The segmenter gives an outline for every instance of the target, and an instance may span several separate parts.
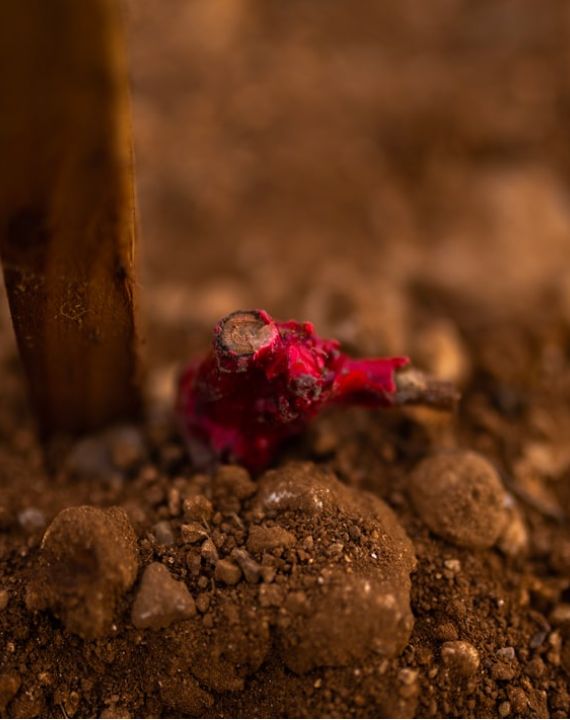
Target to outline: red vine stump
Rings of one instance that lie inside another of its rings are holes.
[[[15,332],[43,435],[89,431],[117,419],[136,416],[140,408],[135,310],[135,228],[131,131],[125,51],[118,0],[3,0],[0,11],[0,252]]]

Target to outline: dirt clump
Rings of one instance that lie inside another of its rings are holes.
[[[27,588],[26,603],[28,609],[33,611],[49,608],[64,624],[67,629],[87,639],[101,637],[110,632],[115,610],[117,604],[134,583],[138,570],[138,556],[135,533],[124,510],[116,507],[103,510],[88,506],[63,509],[51,523],[44,535],[40,550],[38,567]]]
[[[489,548],[497,541],[507,521],[507,497],[497,472],[487,460],[474,452],[448,452],[424,459],[411,475],[409,492],[412,500],[421,518],[434,533],[456,545],[471,548]]]
[[[254,526],[250,531],[247,549],[258,554],[269,547],[287,547],[295,544],[295,535],[301,539],[301,560],[312,559],[312,564],[299,577],[297,586],[288,595],[278,625],[278,638],[285,665],[298,673],[329,665],[342,666],[363,658],[370,652],[389,657],[398,653],[407,641],[413,624],[409,605],[410,573],[416,563],[412,544],[390,509],[378,498],[358,493],[341,484],[331,473],[327,473],[310,464],[293,464],[276,471],[270,471],[260,480],[258,497],[255,502],[256,516],[266,517],[282,524],[266,528]],[[263,537],[263,542],[251,542],[252,537]],[[276,593],[275,604],[281,604],[282,598]]]
[[[184,516],[187,520],[192,521],[206,525],[210,520],[212,516],[212,503],[204,495],[197,495],[195,496],[191,496],[185,499],[183,505],[183,510]]]
[[[229,560],[219,560],[216,564],[215,572],[214,576],[216,580],[227,585],[236,585],[240,580],[242,573],[240,567]]]
[[[247,542],[247,548],[252,553],[261,553],[268,550],[273,550],[276,548],[285,548],[294,546],[296,543],[296,537],[290,532],[278,525],[274,525],[270,527],[253,526],[250,530]]]
[[[478,651],[470,642],[456,640],[445,642],[441,648],[441,656],[443,664],[453,673],[460,677],[469,677],[479,670],[480,662],[480,657]]]
[[[159,681],[160,695],[161,699],[165,706],[171,708],[182,715],[192,717],[198,717],[205,711],[213,705],[213,699],[212,695],[203,690],[200,686],[193,678],[188,676],[175,675],[172,677],[165,677]]]
[[[217,505],[222,512],[237,512],[240,508],[241,502],[250,497],[256,492],[257,486],[252,480],[246,469],[239,466],[223,465],[217,470],[212,479],[212,495]]]

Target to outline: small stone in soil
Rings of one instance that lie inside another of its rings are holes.
[[[501,703],[500,704],[498,708],[499,715],[501,718],[505,718],[509,716],[511,712],[511,706],[509,702],[505,701]]]
[[[217,549],[214,543],[211,539],[207,539],[201,546],[201,555],[204,560],[210,564],[215,565],[218,560],[218,554]]]
[[[529,645],[532,649],[536,649],[542,645],[546,639],[548,634],[546,630],[541,630],[534,634],[529,641]]]
[[[439,318],[432,321],[418,333],[414,345],[414,357],[421,367],[436,377],[460,384],[464,382],[468,376],[470,371],[469,356],[465,345],[454,324],[444,318]]]
[[[241,548],[236,548],[231,552],[231,557],[237,562],[241,569],[247,582],[251,584],[255,584],[260,581],[261,573],[261,567],[247,552],[247,551]]]
[[[507,518],[505,526],[497,541],[497,546],[506,556],[515,557],[526,552],[529,544],[529,535],[522,514],[515,504],[513,499],[513,505],[507,509]]]
[[[190,544],[205,540],[208,534],[204,527],[200,524],[196,522],[189,522],[189,523],[181,525],[180,530],[182,541]]]
[[[200,593],[197,597],[195,603],[196,603],[196,607],[199,612],[203,614],[207,611],[210,605],[210,596],[206,593]]]
[[[171,488],[168,492],[167,502],[168,506],[169,513],[172,517],[176,517],[180,515],[182,505],[180,491],[176,488]]]
[[[162,563],[154,562],[145,569],[132,608],[131,619],[134,626],[140,629],[150,628],[155,629],[167,627],[175,623],[192,617],[195,613],[195,603],[186,586],[182,581],[177,581]]]
[[[65,469],[70,476],[80,479],[105,479],[112,475],[114,469],[109,448],[103,437],[99,435],[94,435],[79,440],[72,448],[65,461]]]
[[[26,533],[30,533],[30,534],[44,529],[46,524],[46,519],[44,513],[40,510],[34,507],[30,507],[25,509],[18,514],[18,519],[19,523]]]
[[[112,463],[117,469],[125,471],[129,470],[141,464],[146,458],[146,448],[140,431],[134,426],[125,425],[112,428],[106,432],[104,437],[108,447]]]
[[[503,659],[510,660],[515,658],[515,649],[511,646],[506,646],[508,647],[503,647],[497,650],[497,655]]]
[[[554,607],[550,614],[549,618],[549,622],[554,626],[559,626],[565,623],[570,623],[570,603],[561,603]]]
[[[408,686],[413,684],[417,679],[418,675],[418,671],[408,668],[404,668],[398,673],[398,678],[402,684]]]
[[[417,512],[430,530],[444,539],[459,546],[470,548],[489,548],[496,542],[504,528],[507,520],[507,497],[497,472],[487,460],[473,452],[448,452],[432,456],[422,461],[412,474],[410,481],[410,495]]]
[[[236,585],[241,578],[242,573],[239,566],[228,560],[219,560],[216,565],[214,577],[219,582],[229,585]]]
[[[451,558],[453,559],[448,559],[444,561],[444,567],[451,575],[455,575],[461,571],[461,563],[459,559]]]
[[[458,675],[466,678],[471,676],[478,670],[480,663],[480,658],[477,649],[469,642],[459,640],[455,641],[445,642],[441,648],[441,657],[444,664],[449,670],[453,671]]]
[[[201,523],[208,523],[211,519],[213,510],[211,502],[203,495],[198,495],[189,497],[184,500],[183,507],[184,518],[189,521],[193,521]]]
[[[187,554],[186,559],[186,563],[189,570],[193,576],[197,576],[200,574],[201,564],[201,556],[194,551],[192,551]]]
[[[152,531],[156,540],[158,544],[166,546],[174,544],[174,535],[170,523],[167,521],[161,521],[152,526]]]

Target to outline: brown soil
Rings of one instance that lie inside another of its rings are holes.
[[[148,2],[129,4],[141,211],[144,307],[148,323],[148,416],[139,428],[114,428],[74,445],[67,439],[50,450],[50,463],[66,458],[55,473],[44,470],[4,302],[0,309],[0,713],[11,717],[268,716],[567,717],[570,711],[570,232],[568,131],[570,19],[565,1],[405,3],[345,2]],[[210,328],[225,312],[263,306],[275,317],[306,319],[359,354],[408,353],[419,367],[458,384],[464,394],[458,412],[338,410],[320,418],[260,479],[229,465],[210,477],[193,471],[172,419],[174,376],[185,361],[208,346]]]

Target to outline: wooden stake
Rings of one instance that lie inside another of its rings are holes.
[[[135,237],[132,144],[125,55],[118,0],[4,0],[0,5],[0,252],[16,335],[43,433],[48,436],[60,431],[75,433],[92,430],[116,419],[135,416],[139,409],[134,261]]]

